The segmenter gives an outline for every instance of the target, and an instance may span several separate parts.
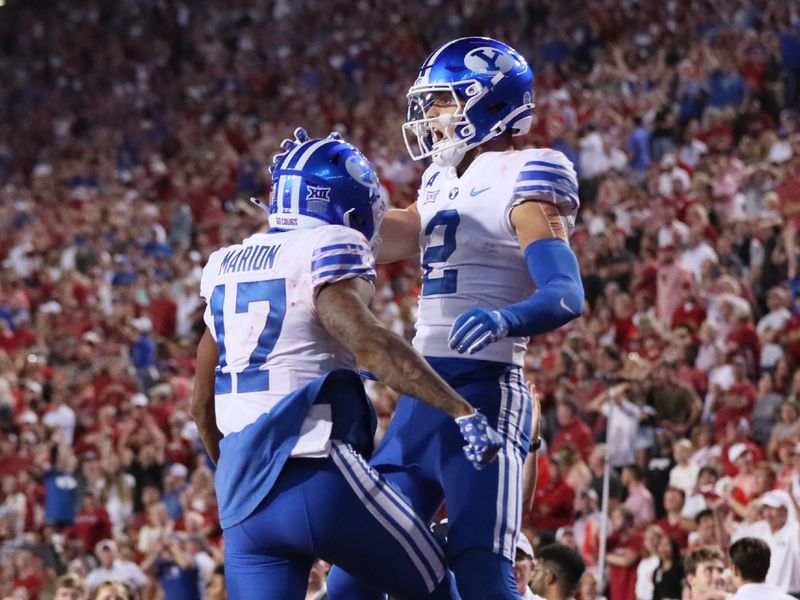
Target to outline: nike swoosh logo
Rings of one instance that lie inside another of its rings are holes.
[[[470,192],[470,197],[474,197],[492,188],[491,187],[491,186],[485,188],[477,190],[474,187]]]
[[[574,314],[578,314],[568,306],[565,301],[563,297],[561,297],[560,302],[560,306],[565,310],[571,314],[576,315]]]

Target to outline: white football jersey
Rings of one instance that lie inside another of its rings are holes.
[[[478,307],[494,310],[522,301],[533,293],[535,289],[510,219],[512,208],[525,201],[532,200],[551,203],[557,207],[566,231],[571,235],[579,205],[577,179],[573,164],[560,152],[549,149],[531,149],[519,151],[481,153],[459,178],[454,169],[431,165],[423,175],[417,201],[421,222],[420,244],[423,278],[414,346],[425,356],[442,357],[465,357],[448,348],[450,328],[460,313]],[[489,345],[472,357],[479,359],[521,365],[528,339],[509,337]]]
[[[314,305],[315,292],[325,284],[356,277],[375,281],[374,258],[365,237],[357,231],[343,226],[334,225],[304,230],[256,234],[239,243],[213,252],[203,271],[200,292],[207,303],[204,319],[218,345],[219,357],[215,385],[216,424],[224,435],[239,431],[275,406],[283,397],[335,369],[355,369],[355,360],[351,353],[333,338],[322,325]],[[314,405],[306,421],[292,456],[317,456],[326,454],[331,427],[329,406]]]

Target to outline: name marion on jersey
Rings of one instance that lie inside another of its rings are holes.
[[[272,269],[276,256],[283,244],[273,246],[271,245],[265,245],[247,246],[243,248],[231,250],[226,253],[219,267],[218,275],[222,275],[247,271],[254,271],[268,269]]]

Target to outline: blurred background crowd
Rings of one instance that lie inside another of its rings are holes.
[[[517,145],[554,147],[569,156],[580,175],[582,207],[572,244],[580,260],[588,302],[583,317],[569,327],[531,341],[525,371],[542,396],[545,452],[539,452],[539,485],[524,527],[534,547],[554,539],[577,548],[590,566],[597,564],[600,481],[606,459],[614,466],[610,487],[612,515],[607,596],[614,600],[680,598],[682,554],[701,545],[726,545],[753,532],[775,542],[770,580],[789,592],[800,593],[800,533],[794,500],[800,497],[800,326],[796,297],[800,281],[800,6],[788,0],[462,0],[227,0],[101,0],[34,2],[7,0],[0,10],[0,425],[0,598],[52,598],[58,576],[80,595],[55,597],[221,598],[222,552],[211,471],[188,413],[195,347],[203,328],[198,276],[209,253],[265,227],[266,216],[245,199],[266,193],[265,166],[292,129],[303,124],[313,136],[339,130],[376,164],[393,206],[412,203],[422,166],[409,160],[400,134],[407,90],[425,56],[448,39],[485,34],[508,42],[529,59],[536,73],[536,126]],[[411,337],[419,282],[418,261],[382,266],[374,310],[389,327]],[[379,385],[369,384],[382,432],[391,417],[397,395]],[[309,599],[324,583],[323,567],[312,572]],[[581,600],[594,600],[594,587],[581,585]]]

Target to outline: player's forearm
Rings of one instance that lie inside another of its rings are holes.
[[[534,502],[534,496],[538,475],[538,461],[536,452],[529,452],[527,455],[523,465],[523,514],[529,513],[533,510]]]
[[[468,415],[474,412],[473,407],[456,393],[402,337],[380,326],[376,326],[364,332],[364,341],[356,355],[359,362],[377,376],[380,381],[400,393],[417,398],[441,410],[454,418]]]
[[[317,312],[326,330],[356,357],[358,364],[374,373],[382,382],[398,392],[419,398],[455,418],[472,414],[474,409],[439,377],[421,356],[401,337],[385,328],[371,312],[367,304],[372,293],[372,287],[359,277],[327,286],[319,292],[316,301]]]
[[[525,258],[532,277],[539,290],[524,301],[502,308],[500,312],[508,323],[508,334],[514,336],[528,336],[541,334],[554,330],[580,316],[583,310],[584,292],[576,257],[565,241],[556,238],[539,240],[531,244],[525,251]]]
[[[219,444],[223,436],[216,424],[214,394],[214,388],[215,370],[218,359],[217,347],[209,331],[207,329],[198,346],[195,382],[190,410],[192,417],[196,423],[200,437],[212,461],[216,464],[219,458]]]
[[[416,256],[419,252],[420,217],[415,208],[410,207],[406,209],[392,209],[387,212],[380,229],[381,243],[377,252],[376,259],[377,263],[388,263]]]
[[[193,417],[197,425],[199,434],[202,442],[211,459],[214,464],[218,462],[220,453],[219,446],[223,436],[216,426],[215,420],[212,418],[197,417],[193,412]]]
[[[219,444],[223,437],[216,424],[213,396],[212,393],[209,403],[207,398],[197,405],[193,399],[191,410],[192,416],[196,423],[201,440],[213,463],[217,463],[220,455]]]

